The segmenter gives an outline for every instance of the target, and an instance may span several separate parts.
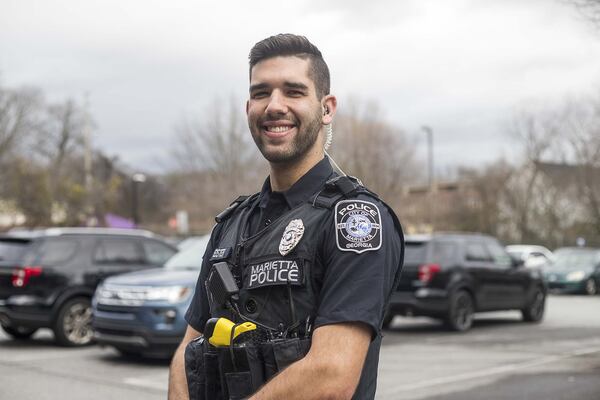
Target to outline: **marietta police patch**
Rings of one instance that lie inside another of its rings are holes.
[[[248,289],[252,289],[260,287],[278,285],[291,285],[298,286],[303,284],[304,274],[304,264],[302,259],[294,259],[290,260],[278,259],[276,260],[266,261],[256,264],[252,264],[246,267],[244,272],[245,276],[244,281],[244,287]]]
[[[358,253],[380,249],[382,241],[382,232],[380,212],[377,206],[371,202],[359,200],[344,200],[336,203],[335,213],[336,241],[338,248],[342,251],[352,251]]]

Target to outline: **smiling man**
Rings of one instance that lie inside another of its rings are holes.
[[[250,52],[250,88],[246,109],[250,133],[270,167],[270,173],[259,194],[237,198],[218,218],[204,259],[193,301],[185,317],[189,325],[185,336],[172,361],[169,385],[169,399],[269,399],[373,399],[375,395],[382,323],[391,294],[398,282],[403,256],[403,239],[400,224],[390,208],[356,179],[335,173],[325,152],[338,102],[330,92],[329,70],[319,50],[303,36],[280,34],[257,43]],[[213,283],[225,271],[240,291],[225,303],[215,300],[220,296]],[[214,346],[216,327],[228,326],[226,345]],[[236,337],[236,325],[222,323],[227,320],[253,329]]]

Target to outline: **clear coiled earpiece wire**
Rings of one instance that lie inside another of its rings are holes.
[[[331,155],[327,151],[331,145],[333,141],[333,134],[332,123],[325,125],[325,135],[324,152],[327,156],[333,165],[342,175],[347,176],[347,175],[339,166],[335,161]],[[324,107],[324,114],[326,109]]]

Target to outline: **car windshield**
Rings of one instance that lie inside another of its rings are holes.
[[[557,252],[555,261],[553,265],[556,267],[562,268],[575,269],[584,267],[585,269],[593,266],[600,262],[600,251],[595,250],[577,249],[564,249]]]
[[[441,264],[443,264],[453,259],[456,247],[454,243],[441,241],[405,241],[405,255],[404,259],[405,264],[414,265],[430,262]],[[429,253],[428,252],[427,248],[430,248]]]
[[[170,258],[165,264],[165,268],[170,270],[185,269],[200,269],[202,264],[202,259],[208,243],[210,239],[210,235],[206,235],[196,239],[193,243],[188,243],[185,249],[180,251]]]
[[[0,241],[0,261],[5,262],[15,262],[20,261],[22,257],[30,242],[29,240],[20,239],[14,238],[2,238]]]

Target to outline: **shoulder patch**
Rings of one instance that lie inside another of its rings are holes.
[[[377,206],[373,202],[358,200],[342,200],[335,205],[335,217],[336,241],[338,249],[342,251],[350,251],[358,253],[380,249],[382,242],[382,229],[380,212]]]

